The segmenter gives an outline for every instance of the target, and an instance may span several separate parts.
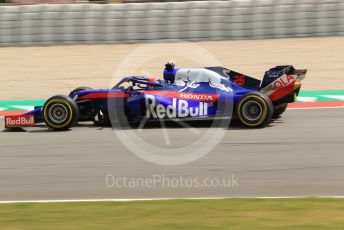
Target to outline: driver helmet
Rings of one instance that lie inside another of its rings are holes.
[[[165,64],[165,68],[163,74],[165,82],[168,83],[173,84],[175,80],[175,76],[176,72],[175,65],[174,61],[170,61]]]
[[[165,69],[169,71],[171,71],[175,68],[175,64],[174,61],[170,60],[172,61],[167,62],[165,65]]]

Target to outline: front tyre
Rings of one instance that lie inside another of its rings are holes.
[[[272,118],[273,110],[273,106],[271,101],[269,97],[262,93],[254,92],[255,93],[250,93],[243,96],[240,100],[237,106],[236,113],[238,118],[241,123],[248,127],[256,128],[260,127],[264,127],[270,123]]]
[[[66,96],[56,96],[49,98],[44,105],[42,110],[43,118],[48,127],[56,131],[62,131],[67,130],[74,125],[78,121],[79,117],[79,110],[77,105],[74,100]]]

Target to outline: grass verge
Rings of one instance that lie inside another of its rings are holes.
[[[87,202],[65,203],[32,203],[0,204],[0,229],[127,229],[198,229],[305,229],[319,229],[323,230],[330,229],[344,229],[344,199],[320,198],[301,198],[299,199],[232,199],[210,200],[176,200],[154,201],[122,202]]]

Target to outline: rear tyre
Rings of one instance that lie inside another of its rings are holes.
[[[279,117],[286,111],[288,104],[289,103],[285,103],[274,107],[274,111],[272,117],[274,119],[278,118]]]
[[[43,118],[48,127],[56,131],[62,131],[67,130],[75,124],[76,124],[79,118],[79,110],[77,104],[70,97],[64,96],[58,95],[60,96],[56,96],[49,98],[44,105],[42,110]]]
[[[261,93],[255,92],[254,93],[250,93],[243,96],[240,100],[237,106],[236,114],[240,122],[244,125],[248,127],[256,128],[260,127],[264,127],[270,123],[272,118],[273,110],[273,106],[271,100],[265,95]]]
[[[87,90],[94,90],[90,87],[86,86],[81,86],[83,87],[79,87],[70,92],[69,97],[78,92],[79,92]]]

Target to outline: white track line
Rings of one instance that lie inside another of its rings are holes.
[[[34,106],[22,106],[18,105],[20,106],[10,106],[10,107],[22,110],[26,111],[30,111],[34,109]]]
[[[341,101],[344,101],[344,95],[321,95],[321,96],[329,98],[334,99]]]
[[[330,106],[326,107],[314,107],[298,108],[286,108],[289,110],[295,110],[310,109],[339,109],[344,108],[344,106]]]
[[[301,97],[297,97],[297,102],[314,102],[318,99],[315,97],[303,97],[299,96]]]
[[[344,196],[289,196],[280,196],[272,197],[266,196],[268,197],[261,196],[263,197],[206,197],[184,198],[149,198],[127,199],[77,199],[55,200],[18,200],[4,201],[0,201],[0,204],[5,204],[28,203],[63,203],[86,202],[126,202],[147,201],[157,201],[180,200],[209,200],[232,199],[292,199],[313,198],[320,199],[324,198],[337,199],[344,199]]]

